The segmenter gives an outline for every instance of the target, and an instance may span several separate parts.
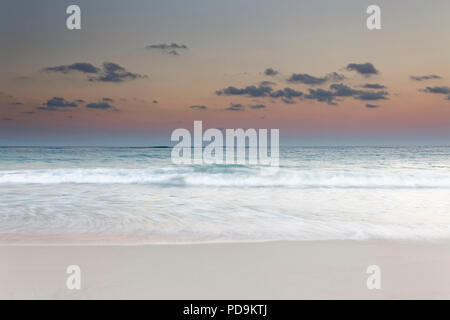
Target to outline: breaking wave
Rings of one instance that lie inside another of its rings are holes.
[[[376,172],[321,172],[305,171],[288,168],[282,168],[278,169],[266,167],[259,167],[255,168],[244,166],[215,166],[194,166],[139,169],[109,168],[46,169],[38,170],[10,170],[0,171],[0,184],[145,184],[159,186],[219,187],[231,187],[250,188],[254,187],[301,188],[450,188],[450,174],[433,172],[427,173],[421,172],[416,174]]]

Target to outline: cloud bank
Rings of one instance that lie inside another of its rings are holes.
[[[67,65],[62,65],[53,67],[49,67],[42,69],[42,72],[49,73],[55,73],[68,74],[73,72],[77,72],[88,75],[88,80],[92,82],[107,82],[118,83],[138,79],[147,78],[147,76],[136,73],[129,72],[123,67],[118,64],[111,62],[104,62],[101,67],[97,67],[89,63],[81,62],[76,63]]]

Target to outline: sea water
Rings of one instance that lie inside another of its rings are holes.
[[[116,243],[176,243],[180,242],[353,239],[358,240],[375,239],[436,240],[450,238],[450,147],[280,147],[280,166],[277,170],[268,166],[248,165],[176,165],[171,162],[171,148],[0,148],[0,243],[64,243],[69,242]]]

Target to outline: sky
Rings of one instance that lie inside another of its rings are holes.
[[[193,129],[193,120],[203,120],[203,128],[280,128],[281,145],[450,145],[450,0],[436,0],[429,2],[418,0],[387,1],[343,0],[159,0],[155,1],[127,0],[66,1],[62,0],[3,0],[0,6],[0,145],[47,146],[146,146],[170,144],[170,133],[177,128]],[[66,9],[71,3],[81,7],[81,30],[68,30]],[[367,30],[367,6],[377,4],[381,9],[381,30]]]

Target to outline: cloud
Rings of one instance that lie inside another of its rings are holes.
[[[94,74],[99,73],[100,69],[89,63],[79,62],[78,63],[74,63],[69,65],[63,65],[52,67],[48,67],[41,70],[44,72],[54,72],[66,74],[72,71],[75,71],[83,73],[90,73]]]
[[[171,43],[169,44],[159,44],[147,45],[144,49],[151,50],[158,50],[162,52],[163,54],[167,54],[177,56],[179,55],[179,50],[188,50],[188,48],[186,45],[182,44]]]
[[[361,93],[361,91],[357,90],[354,89],[346,85],[342,84],[332,84],[330,87],[330,89],[335,90],[334,95],[338,97],[350,97],[355,96]]]
[[[300,91],[287,87],[283,89],[275,90],[269,85],[265,83],[258,86],[249,86],[242,88],[237,88],[233,86],[230,86],[221,90],[216,91],[216,95],[243,95],[249,97],[256,97],[258,98],[263,97],[280,98],[286,102],[287,101],[291,102],[292,99],[300,97],[304,94]]]
[[[216,91],[217,96],[218,95],[244,95],[252,97],[262,97],[269,96],[272,91],[272,89],[270,86],[260,85],[258,87],[254,86],[249,86],[240,89],[233,86],[230,86],[224,89]]]
[[[384,91],[375,91],[377,92],[371,91],[357,90],[343,84],[334,84],[329,87],[336,92],[334,92],[336,97],[352,97],[359,100],[384,100],[389,99],[385,96],[389,96],[388,92]]]
[[[45,105],[49,107],[77,107],[77,104],[74,102],[70,102],[61,97],[54,97],[46,102]]]
[[[410,76],[410,79],[416,81],[420,81],[433,80],[442,79],[441,77],[437,75],[431,74],[432,75],[416,76]]]
[[[286,88],[274,91],[270,93],[270,97],[275,98],[282,98],[290,100],[294,98],[300,97],[303,96],[303,92],[287,87]]]
[[[1,121],[13,121],[13,118],[5,117],[1,119],[3,120]]]
[[[372,89],[384,89],[387,87],[385,86],[380,84],[374,83],[376,84],[366,84],[362,86],[363,88]]]
[[[113,102],[114,100],[114,99],[106,97],[104,97],[103,96],[102,101],[107,102]]]
[[[326,102],[331,105],[335,105],[336,104],[334,101],[336,97],[336,96],[334,92],[322,89],[309,89],[309,94],[305,95],[305,98],[308,99],[316,100],[320,102]]]
[[[351,97],[357,100],[369,101],[382,100],[387,100],[388,92],[384,91],[370,91],[358,90],[350,87],[344,84],[333,84],[328,88],[331,90],[317,89],[309,89],[309,94],[304,95],[304,98],[318,101],[319,102],[326,102],[331,105],[336,105],[337,98]]]
[[[450,100],[450,87],[442,86],[437,86],[433,87],[427,87],[424,89],[422,89],[420,90],[428,93],[440,94],[447,95],[446,100]]]
[[[88,81],[109,82],[115,82],[115,83],[144,78],[148,76],[130,72],[123,67],[115,63],[109,62],[104,62],[101,68],[96,67],[89,63],[84,63],[80,62],[69,65],[63,65],[54,67],[50,67],[42,69],[43,72],[50,72],[66,74],[72,71],[80,72],[84,74],[91,74],[97,76],[90,76]]]
[[[18,101],[14,101],[16,102],[12,102],[11,105],[18,106],[23,105],[23,103]]]
[[[367,108],[376,109],[374,108],[379,108],[379,105],[367,104],[364,106]]]
[[[106,102],[98,102],[96,103],[90,103],[86,104],[86,108],[100,110],[117,110],[115,107],[110,104]]]
[[[158,101],[157,100],[153,100],[152,103],[157,104],[158,104]]]
[[[292,104],[296,103],[296,99],[301,99],[315,100],[319,102],[325,102],[331,105],[337,105],[339,98],[349,97],[356,100],[369,101],[388,100],[389,93],[384,90],[375,91],[375,89],[387,88],[379,83],[361,85],[369,90],[356,89],[342,83],[334,83],[330,85],[328,90],[320,88],[318,89],[309,88],[306,94],[302,92],[288,87],[281,89],[274,89],[271,83],[264,82],[255,87],[255,85],[239,88],[232,86],[216,91],[216,95],[233,95],[250,97],[255,98],[267,98],[278,99],[287,104]],[[337,74],[329,74],[326,79],[337,79],[341,77]],[[234,111],[242,110],[242,107],[227,108]],[[311,82],[317,83],[316,80]]]
[[[42,106],[38,106],[37,109],[42,110],[52,111],[63,110],[63,109],[67,110],[67,108],[74,108],[78,106],[76,102],[68,101],[65,99],[61,97],[53,97],[53,98],[42,104]]]
[[[259,104],[255,105],[249,105],[248,107],[251,109],[265,109],[266,107],[266,106],[262,104]]]
[[[294,103],[292,99],[303,97],[303,92],[287,87],[283,89],[275,90],[272,87],[265,83],[258,86],[249,86],[242,88],[237,88],[233,86],[228,87],[224,89],[216,91],[216,95],[244,95],[248,97],[255,97],[259,98],[264,97],[279,98],[285,103]]]
[[[113,82],[115,83],[144,78],[148,77],[145,75],[141,75],[137,73],[131,73],[121,66],[115,63],[109,62],[104,62],[102,65],[102,70],[98,76],[89,78],[89,81],[109,82]]]
[[[378,74],[379,72],[374,66],[372,63],[366,62],[368,63],[359,64],[355,63],[351,63],[347,65],[346,70],[351,71],[355,71],[358,73],[367,77],[369,76]]]
[[[372,92],[367,92],[363,91],[361,92],[355,96],[355,99],[362,100],[367,100],[371,101],[380,100],[388,100],[387,95],[389,95],[388,92],[384,91]]]
[[[436,86],[434,87],[426,87],[423,91],[428,93],[443,94],[450,94],[450,87],[441,86],[441,87]]]
[[[193,105],[189,107],[189,108],[197,110],[206,110],[207,108],[206,106],[202,105]]]
[[[328,80],[327,79],[326,77],[320,78],[316,77],[306,74],[295,74],[294,72],[288,80],[288,82],[297,83],[301,83],[311,85],[319,85],[324,83]]]
[[[244,111],[245,108],[244,107],[242,104],[235,104],[231,103],[230,107],[229,107],[224,110],[233,111]]]
[[[264,75],[269,76],[274,76],[278,74],[278,71],[277,71],[272,68],[268,68],[264,71]]]
[[[293,73],[290,78],[289,77],[287,81],[293,83],[300,83],[308,85],[321,85],[328,81],[332,81],[332,82],[344,80],[344,76],[339,74],[335,72],[329,74],[324,77],[317,77],[307,74],[299,74]]]

